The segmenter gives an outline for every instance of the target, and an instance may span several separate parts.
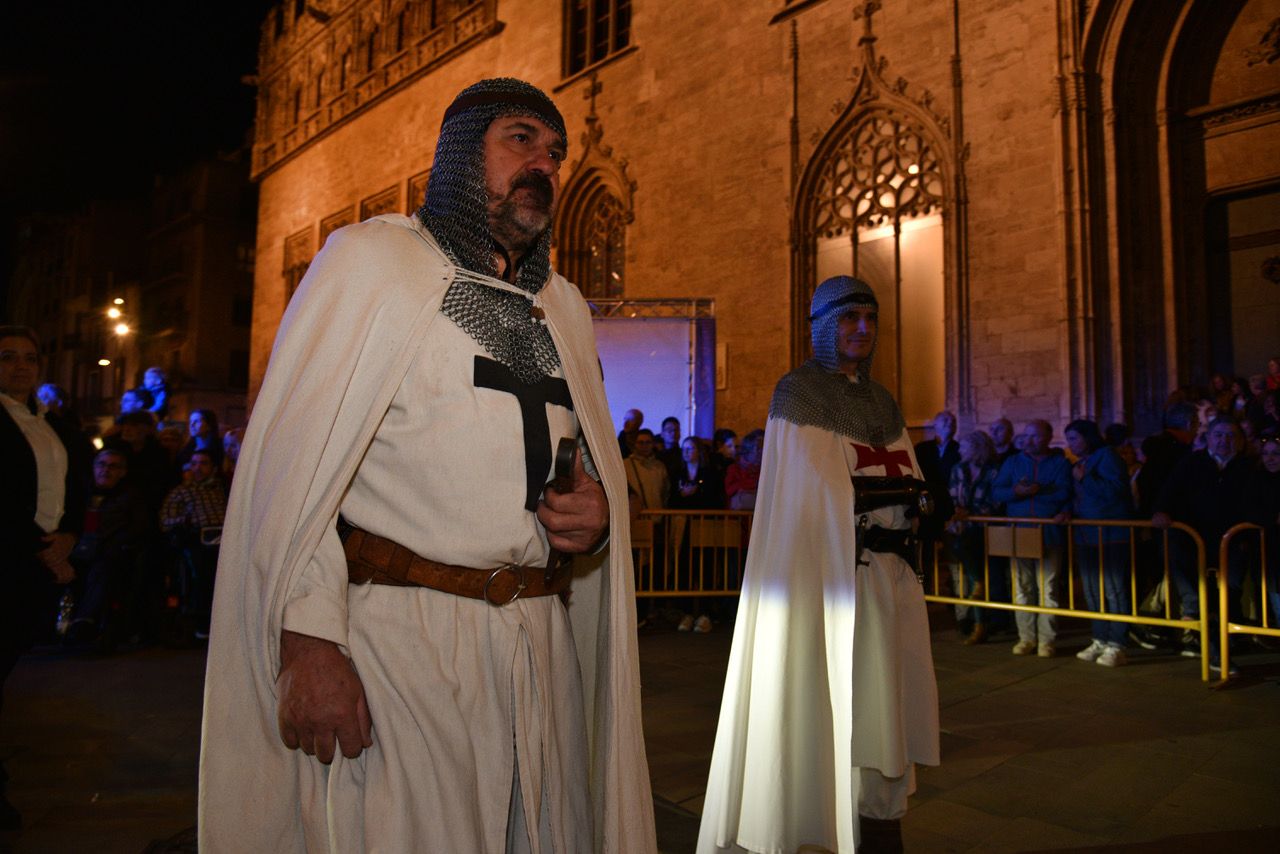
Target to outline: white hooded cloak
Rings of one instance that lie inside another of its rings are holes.
[[[199,793],[200,848],[207,852],[348,851],[361,845],[333,821],[334,785],[360,785],[360,769],[336,760],[332,769],[283,745],[277,732],[275,688],[283,614],[308,567],[341,553],[333,527],[342,499],[421,344],[435,323],[450,323],[439,307],[456,270],[417,218],[388,215],[336,231],[315,259],[284,316],[237,466],[221,548],[206,680]],[[581,677],[595,843],[598,852],[653,852],[656,848],[649,777],[643,744],[625,477],[614,439],[587,306],[573,286],[554,273],[537,298],[558,351],[578,420],[608,499],[611,549],[577,561],[569,617]],[[355,652],[357,637],[348,638],[347,600],[338,594],[332,603],[332,619],[317,632]],[[364,822],[405,822],[411,793],[394,792],[383,815],[364,815]],[[374,682],[393,693],[400,674],[362,673],[372,706]],[[404,838],[401,850],[437,850],[432,840]],[[329,825],[317,828],[312,807],[329,803]],[[373,751],[386,750],[394,734],[375,732]],[[352,588],[352,595],[381,596],[395,589]],[[358,670],[377,666],[352,657]],[[534,691],[538,686],[521,683],[515,690]]]

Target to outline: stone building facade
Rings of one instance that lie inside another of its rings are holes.
[[[199,161],[157,181],[151,197],[150,226],[145,242],[146,260],[137,326],[142,370],[154,364],[165,368],[173,390],[170,396],[171,417],[184,418],[196,408],[214,410],[222,426],[243,426],[247,421],[246,396],[249,380],[249,349],[253,300],[255,187],[248,179],[247,151]]]
[[[1218,371],[1251,374],[1280,321],[1276,266],[1280,180],[1280,4],[1273,0],[758,0],[748,3],[636,0],[287,0],[263,22],[253,174],[260,186],[250,391],[257,390],[283,309],[307,264],[332,229],[383,211],[411,211],[421,202],[442,111],[461,88],[482,77],[508,75],[529,80],[554,95],[572,137],[557,225],[556,263],[591,296],[645,300],[713,298],[721,359],[716,422],[742,430],[762,423],[775,379],[806,356],[808,296],[821,276],[856,271],[882,294],[882,332],[875,372],[900,398],[914,426],[945,405],[970,425],[1011,418],[1091,416],[1155,426],[1168,391]]]
[[[185,419],[194,408],[212,409],[226,427],[246,424],[254,260],[256,186],[250,181],[247,150],[200,161],[155,179],[147,197],[93,201],[73,215],[29,217],[20,228],[18,254],[9,301],[9,316],[37,330],[45,352],[45,378],[66,388],[81,414],[107,425],[116,413],[121,392],[141,385],[145,370],[152,365],[163,367],[170,378],[170,419]]]
[[[63,387],[83,415],[93,418],[111,415],[122,390],[133,386],[139,363],[136,333],[115,334],[114,327],[139,305],[144,264],[137,237],[146,231],[147,206],[136,200],[97,200],[68,215],[28,215],[18,227],[16,262],[9,295],[8,317],[35,330],[42,344],[43,380]],[[114,307],[120,318],[108,317],[107,312]]]

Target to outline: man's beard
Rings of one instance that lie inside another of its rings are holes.
[[[554,189],[550,179],[546,175],[530,172],[517,176],[507,194],[491,206],[489,213],[489,226],[493,238],[510,252],[524,253],[535,245],[540,237],[550,226],[553,214]],[[516,198],[521,191],[525,191],[528,198],[522,201]]]

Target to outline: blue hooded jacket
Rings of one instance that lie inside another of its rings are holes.
[[[1051,518],[1070,507],[1072,497],[1070,465],[1061,453],[1051,452],[1049,456],[1038,461],[1025,452],[1020,452],[1004,461],[995,482],[993,492],[996,499],[1006,505],[1006,512],[1010,517]],[[1027,497],[1016,497],[1013,487],[1022,480],[1038,483],[1041,489],[1037,494]],[[1060,545],[1064,542],[1061,526],[1043,526],[1045,545]]]

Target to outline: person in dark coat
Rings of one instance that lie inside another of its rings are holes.
[[[723,475],[708,460],[707,455],[696,437],[690,436],[684,439],[681,446],[683,461],[676,480],[672,481],[666,508],[681,510],[717,510],[725,507]],[[677,573],[690,573],[693,560],[689,539],[689,529],[687,524],[676,523],[679,533],[675,535]],[[704,613],[694,619],[692,599],[685,604],[691,610],[683,615],[677,630],[704,633],[711,631],[712,623],[710,614]],[[707,607],[704,598],[697,607]]]
[[[139,563],[153,533],[155,525],[144,498],[128,481],[128,459],[120,450],[104,449],[97,454],[93,462],[94,485],[85,514],[84,530],[70,560],[77,571],[79,590],[73,620],[66,634],[70,642],[89,642],[104,636],[107,647],[128,628],[131,616],[127,606],[133,605],[140,567]],[[124,607],[114,616],[113,602]]]
[[[123,453],[127,460],[128,480],[131,486],[143,496],[152,515],[157,514],[167,492],[181,480],[175,473],[170,458],[155,436],[155,421],[147,411],[135,411],[116,417],[116,434],[105,441],[105,447]]]
[[[935,512],[921,521],[919,532],[924,552],[924,571],[927,578],[932,576],[937,544],[943,541],[943,525],[953,516],[955,508],[950,493],[952,469],[960,462],[960,445],[955,439],[957,420],[953,412],[943,411],[937,414],[932,423],[934,437],[915,444],[914,450],[921,472],[936,505]],[[956,610],[958,626],[962,634],[967,635],[974,625],[967,606],[957,606]],[[960,558],[955,555],[947,555],[953,562],[953,585],[958,595]]]
[[[4,685],[23,652],[35,641],[52,630],[59,588],[73,580],[75,574],[68,559],[78,539],[88,487],[87,475],[75,463],[74,436],[60,434],[39,409],[33,393],[40,374],[39,342],[34,332],[26,327],[0,325],[0,464],[5,486],[0,491],[0,703],[2,707]],[[21,825],[20,816],[5,797],[6,774],[0,765],[0,828],[13,829]]]
[[[1253,465],[1240,453],[1242,441],[1239,428],[1230,417],[1221,416],[1210,421],[1206,435],[1207,447],[1184,457],[1172,471],[1155,503],[1152,524],[1167,529],[1174,521],[1188,524],[1204,541],[1206,566],[1216,566],[1219,560],[1219,545],[1226,530],[1244,520],[1242,497]],[[1169,558],[1173,577],[1180,595],[1182,617],[1197,620],[1200,615],[1195,549],[1189,537],[1171,533],[1169,537]],[[1245,566],[1244,553],[1237,549],[1228,558],[1229,619],[1239,622],[1241,617],[1240,596]],[[1184,649],[1198,655],[1198,638],[1184,635]],[[1216,584],[1208,587],[1210,617],[1216,612]]]
[[[1260,439],[1260,458],[1258,467],[1253,470],[1246,486],[1242,506],[1246,520],[1262,527],[1266,545],[1267,600],[1270,609],[1269,628],[1280,628],[1280,433],[1272,432],[1263,435]]]

